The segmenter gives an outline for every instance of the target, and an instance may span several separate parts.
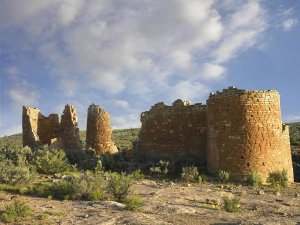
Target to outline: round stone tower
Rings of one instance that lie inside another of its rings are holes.
[[[110,123],[110,117],[108,112],[107,112],[98,105],[93,104],[89,106],[88,110],[87,123],[86,140],[86,144],[87,148],[94,148],[98,155],[105,153],[115,153],[118,151],[117,148],[113,142],[111,137],[112,135],[112,129]]]
[[[253,91],[239,90],[233,87],[229,88],[215,94],[212,93],[207,101],[208,146],[207,151],[207,165],[209,173],[215,173],[221,170],[229,171],[233,179],[241,179],[250,172],[258,172],[265,181],[270,172],[281,170],[287,170],[289,181],[293,182],[293,173],[289,135],[289,130],[287,126],[282,124],[280,105],[280,97],[278,92],[273,90],[263,91]]]

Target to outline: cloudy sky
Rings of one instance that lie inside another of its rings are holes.
[[[169,104],[177,98],[189,99],[193,102],[205,102],[209,93],[232,85],[244,89],[276,89],[280,91],[282,110],[284,121],[300,121],[300,0],[162,0],[156,1],[148,0],[0,0],[0,23],[1,27],[0,72],[0,136],[21,132],[21,113],[22,105],[28,105],[40,108],[43,114],[56,113],[61,114],[65,104],[70,103],[77,107],[80,128],[85,129],[87,108],[93,102],[99,104],[111,113],[112,124],[114,128],[140,127],[139,117],[140,113],[150,108],[156,102],[163,101]]]

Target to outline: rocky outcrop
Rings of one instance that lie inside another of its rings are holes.
[[[108,112],[107,112],[98,105],[93,104],[89,106],[88,111],[87,123],[86,140],[86,144],[87,148],[94,148],[97,153],[98,154],[111,153],[115,153],[118,151],[116,146],[115,145],[112,141],[112,129],[110,123],[110,117]]]
[[[81,149],[82,145],[80,139],[80,137],[78,125],[78,120],[76,111],[75,106],[70,105],[66,105],[62,115],[61,118],[61,122],[60,126],[61,128],[60,141],[62,145],[63,149],[67,150],[74,149]]]

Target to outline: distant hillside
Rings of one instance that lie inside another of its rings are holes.
[[[133,128],[131,129],[119,129],[113,130],[112,136],[113,140],[116,144],[119,149],[128,148],[132,148],[132,143],[136,141],[137,141],[140,128]],[[4,146],[10,145],[22,147],[22,134],[14,134],[16,135],[12,135],[0,138],[0,148]],[[80,134],[81,139],[83,143],[83,145],[85,145],[85,141],[86,133],[85,131],[81,131]]]
[[[288,124],[290,129],[290,136],[291,144],[292,146],[296,146],[300,147],[300,122],[296,122],[298,123],[290,123]]]
[[[133,128],[131,129],[117,129],[113,130],[113,140],[116,144],[119,149],[126,148],[132,148],[132,143],[138,140],[138,136],[140,129],[141,128]],[[289,123],[291,145],[294,146],[300,147],[300,122],[296,122],[298,123]],[[9,136],[1,138],[0,139],[0,147],[7,145],[7,144],[12,145],[22,146],[22,135],[20,134],[16,134],[14,135]],[[85,146],[85,140],[86,132],[81,130],[80,135],[82,141]]]

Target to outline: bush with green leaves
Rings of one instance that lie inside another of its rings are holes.
[[[51,195],[53,198],[60,199],[86,200],[90,201],[93,200],[100,200],[104,197],[105,184],[103,178],[100,176],[85,173],[78,177],[70,176],[64,178],[60,181],[54,184],[54,185],[50,190]]]
[[[134,180],[139,181],[143,180],[144,179],[144,175],[141,171],[140,169],[136,170],[131,174],[131,175]]]
[[[65,153],[63,150],[57,149],[50,149],[47,151],[43,151],[43,154],[41,154],[36,157],[35,164],[38,172],[44,174],[54,174],[66,171],[69,167],[70,166]]]
[[[223,199],[223,206],[225,210],[226,211],[231,213],[238,212],[241,206],[240,203],[240,199],[237,197],[232,197],[224,196]]]
[[[255,172],[252,172],[248,174],[246,178],[246,183],[249,185],[257,188],[261,186],[262,184],[262,179],[259,173]]]
[[[0,148],[0,161],[8,160],[12,162],[14,165],[19,166],[25,166],[32,162],[34,157],[31,148],[27,147],[23,147],[19,148],[11,146],[8,146]]]
[[[88,149],[75,149],[65,150],[66,155],[70,164],[75,165],[77,165],[80,169],[85,170],[92,170],[96,167],[99,160],[101,160],[101,157],[97,155],[95,150],[90,148],[86,148]]]
[[[182,168],[181,179],[186,182],[197,182],[201,181],[201,177],[199,175],[198,168],[194,166],[189,166],[191,167],[184,167]]]
[[[23,184],[27,183],[33,179],[34,175],[34,171],[29,169],[29,167],[23,166],[15,166],[11,161],[5,160],[0,162],[0,183],[2,183],[14,185],[19,184]]]
[[[128,167],[128,163],[126,160],[124,151],[121,151],[115,154],[106,153],[101,156],[101,161],[103,166],[105,170],[110,171],[121,172],[126,171]]]
[[[222,170],[219,170],[218,175],[218,181],[222,183],[225,183],[229,181],[230,177],[230,173],[226,171]]]
[[[7,205],[5,209],[0,215],[0,220],[7,223],[14,223],[19,222],[24,219],[25,219],[30,216],[31,212],[31,209],[27,206],[25,202],[18,200],[16,200],[11,203],[12,204]]]
[[[124,173],[119,174],[117,173],[111,173],[110,176],[107,186],[107,190],[111,193],[115,200],[119,202],[124,202],[125,199],[129,193],[131,189],[132,185],[132,176],[127,175]]]
[[[267,179],[267,182],[271,184],[271,186],[276,187],[282,188],[286,188],[288,185],[288,177],[286,169],[281,171],[277,171],[270,173]]]
[[[167,175],[169,171],[169,163],[170,165],[169,161],[160,160],[160,161],[151,166],[150,169],[149,168],[151,174],[156,175]]]
[[[124,202],[126,206],[126,209],[132,211],[136,211],[141,207],[143,202],[141,198],[138,196],[133,196],[131,197],[127,197]]]

